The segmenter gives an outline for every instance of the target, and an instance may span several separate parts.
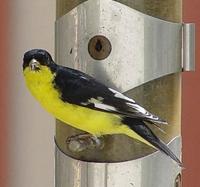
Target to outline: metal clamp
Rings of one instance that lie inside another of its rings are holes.
[[[119,90],[123,92],[127,91],[144,83],[163,76],[184,70],[191,70],[194,66],[194,24],[186,24],[169,22],[149,16],[115,1],[107,0],[89,0],[81,4],[56,21],[56,33],[57,37],[56,46],[56,58],[58,63],[67,65],[70,67],[81,70],[95,77],[109,86],[115,87]],[[98,35],[103,35],[110,41],[112,48],[110,55],[106,58],[102,60],[96,60],[89,55],[88,46],[90,39]],[[182,52],[182,38],[184,38],[184,47]],[[182,68],[182,58],[184,63]]]

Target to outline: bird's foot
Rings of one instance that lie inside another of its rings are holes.
[[[90,134],[84,133],[86,134],[81,134],[69,137],[67,139],[68,149],[69,147],[70,151],[76,152],[80,152],[85,150],[88,149],[97,149],[95,148],[102,149],[104,147],[103,138],[97,138],[97,137]]]

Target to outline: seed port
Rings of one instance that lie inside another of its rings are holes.
[[[88,45],[88,51],[91,57],[96,60],[103,60],[109,56],[111,52],[112,48],[110,41],[105,36],[101,35],[97,35],[93,37],[92,37],[89,42]]]

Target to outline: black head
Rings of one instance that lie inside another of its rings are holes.
[[[31,70],[35,71],[36,69],[36,71],[40,69],[40,65],[51,67],[51,66],[55,64],[54,63],[51,56],[46,50],[40,49],[35,49],[28,51],[24,54],[23,63],[23,69],[27,68],[25,67],[30,67],[31,69]]]

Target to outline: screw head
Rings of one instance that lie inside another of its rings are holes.
[[[110,55],[112,48],[110,41],[104,36],[102,35],[97,35],[90,39],[90,40],[88,44],[88,49],[90,56],[96,60],[102,60],[106,58]]]

